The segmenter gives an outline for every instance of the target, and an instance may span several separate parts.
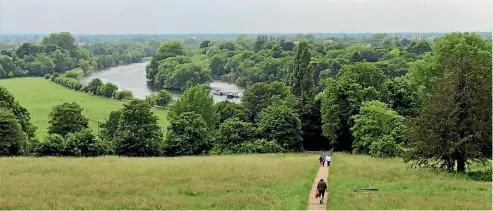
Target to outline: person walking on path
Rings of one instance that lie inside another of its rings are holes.
[[[331,166],[330,165],[331,160],[331,156],[329,155],[327,155],[325,159],[327,163],[327,167]]]
[[[318,196],[321,197],[320,202],[320,204],[322,204],[324,199],[325,193],[327,190],[327,186],[326,182],[322,179],[320,179],[320,181],[318,183],[317,188],[318,192]]]

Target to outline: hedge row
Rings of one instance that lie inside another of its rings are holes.
[[[54,78],[53,82],[54,82],[61,85],[74,90],[78,91],[82,89],[83,87],[83,85],[78,81],[76,79],[63,77],[56,77],[58,78]]]

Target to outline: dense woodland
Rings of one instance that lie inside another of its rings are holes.
[[[24,43],[0,53],[0,78],[31,76],[44,76],[58,83],[69,79],[56,79],[55,75],[77,67],[88,73],[102,68],[142,61],[144,57],[153,56],[145,71],[151,84],[162,91],[144,100],[134,99],[120,110],[112,112],[102,127],[102,132],[96,135],[88,129],[88,119],[82,115],[80,106],[75,103],[65,103],[55,107],[50,115],[50,135],[44,140],[35,140],[34,133],[36,128],[30,124],[28,113],[6,89],[0,87],[0,122],[1,128],[0,155],[23,155],[92,156],[107,155],[142,156],[172,156],[210,154],[287,152],[293,151],[331,149],[366,154],[377,157],[403,157],[405,162],[438,169],[464,171],[471,162],[483,162],[491,158],[492,47],[491,37],[485,38],[473,33],[452,33],[436,39],[413,39],[384,34],[356,37],[336,37],[305,35],[287,36],[260,35],[256,36],[241,35],[233,39],[190,39],[160,42],[156,39],[132,41],[92,41],[82,46],[76,45],[75,38],[68,33],[55,33],[46,37],[39,43]],[[240,104],[226,101],[215,104],[206,85],[214,78],[220,78],[247,87]],[[168,105],[172,99],[166,89],[182,89],[186,92],[178,101],[169,104],[169,117],[159,117],[151,112],[151,105]],[[115,98],[116,88],[95,80],[85,87],[81,86],[78,90]],[[171,122],[164,135],[157,123],[157,118],[168,118]],[[131,99],[131,93],[127,94],[118,98]]]

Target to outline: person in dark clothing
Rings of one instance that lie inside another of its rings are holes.
[[[320,165],[321,164],[323,167],[325,164],[325,162],[322,156],[319,158]]]
[[[319,194],[319,197],[321,197],[320,202],[321,205],[323,202],[324,197],[325,193],[327,190],[327,186],[326,182],[322,179],[320,179],[319,183],[318,181],[317,190]]]

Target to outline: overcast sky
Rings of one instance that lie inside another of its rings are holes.
[[[135,34],[152,33],[299,33],[326,32],[439,32],[462,31],[491,31],[493,23],[493,0],[1,0],[1,33],[45,33],[67,31],[78,34],[90,34],[94,33],[113,34],[131,33]]]

